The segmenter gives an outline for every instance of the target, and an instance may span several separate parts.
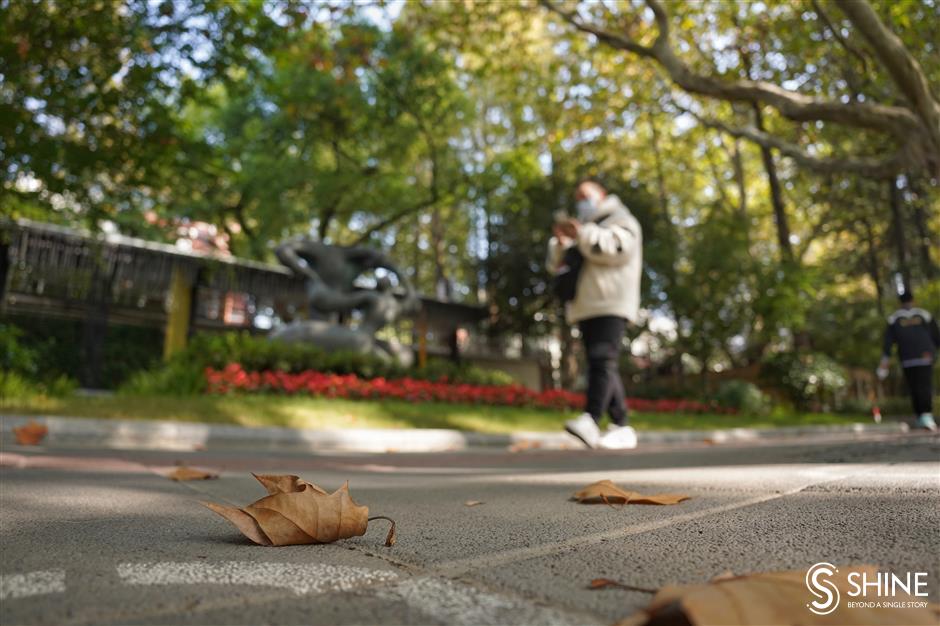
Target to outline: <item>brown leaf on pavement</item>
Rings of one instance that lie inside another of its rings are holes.
[[[645,495],[622,489],[609,480],[602,480],[591,484],[574,494],[574,499],[581,503],[588,504],[604,503],[609,505],[614,504],[644,504],[667,505],[677,504],[690,498],[690,496],[678,494],[667,494]]]
[[[647,593],[656,593],[655,589],[634,586],[610,579],[604,578],[598,578],[591,581],[588,588],[594,590],[608,588],[612,587],[632,591],[637,591]]]
[[[26,425],[12,428],[17,444],[26,446],[37,445],[44,439],[48,432],[47,426],[38,423],[34,421],[30,420]]]
[[[168,474],[167,478],[176,481],[187,481],[200,480],[217,479],[219,475],[218,473],[190,467],[185,465],[181,465]]]
[[[286,475],[253,475],[270,494],[242,508],[205,502],[203,504],[229,521],[247,537],[258,544],[268,546],[326,543],[365,534],[370,519],[385,519],[392,523],[386,539],[386,546],[394,545],[396,538],[395,521],[384,517],[368,518],[368,507],[357,505],[350,496],[347,483],[330,495],[323,489],[296,476]]]
[[[533,440],[524,440],[513,443],[512,445],[508,446],[507,451],[514,453],[532,449],[537,449],[541,448],[541,442]]]
[[[472,507],[484,504],[484,501],[468,500],[463,504],[467,507]]]
[[[920,609],[906,603],[926,604],[923,599],[901,593],[889,598],[890,603],[881,602],[881,606],[844,608],[840,606],[827,615],[818,615],[810,611],[808,605],[814,598],[806,584],[806,570],[761,573],[732,577],[722,574],[706,584],[663,587],[644,610],[620,622],[615,626],[646,626],[654,624],[683,623],[699,626],[751,626],[769,624],[799,624],[803,626],[820,626],[836,624],[867,626],[884,626],[903,623],[912,626],[940,624],[940,605],[932,604]],[[841,598],[846,599],[853,588],[847,580],[850,573],[864,574],[873,581],[878,571],[873,565],[838,567],[837,573],[827,579],[837,587]]]

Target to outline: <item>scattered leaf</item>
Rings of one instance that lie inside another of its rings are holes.
[[[644,504],[667,505],[677,504],[690,498],[690,496],[678,494],[667,494],[645,495],[622,489],[609,480],[603,480],[591,484],[574,494],[574,499],[581,503],[588,504],[604,503],[609,505],[616,504]]]
[[[588,588],[593,590],[613,587],[631,591],[635,591],[647,593],[656,593],[655,589],[640,587],[626,584],[610,579],[602,578],[598,578],[592,580]]]
[[[357,505],[350,496],[347,483],[330,495],[318,486],[291,475],[253,475],[270,494],[241,509],[235,507],[205,502],[203,504],[232,523],[247,537],[258,544],[268,546],[326,543],[365,534],[369,520],[384,519],[392,523],[384,545],[391,546],[396,542],[396,523],[389,518],[381,516],[368,518],[368,507]]]
[[[739,576],[721,574],[708,583],[682,586],[667,586],[658,591],[648,607],[642,611],[618,623],[617,626],[650,626],[654,624],[693,624],[697,626],[747,626],[769,624],[800,624],[804,626],[819,626],[838,623],[875,626],[904,623],[913,626],[937,624],[940,617],[940,605],[930,604],[925,608],[914,608],[906,603],[924,601],[902,593],[891,598],[892,606],[859,607],[823,616],[808,611],[807,604],[813,599],[805,584],[806,570],[794,571],[770,572]],[[846,577],[853,572],[865,573],[872,580],[878,571],[874,566],[838,567],[838,573],[829,579],[838,589],[843,599],[851,588]]]
[[[537,449],[541,447],[541,442],[533,440],[522,440],[511,445],[506,449],[510,452],[518,452],[533,449]]]
[[[190,467],[185,465],[181,465],[168,474],[167,478],[176,481],[188,481],[214,479],[218,478],[218,473]]]
[[[463,504],[467,507],[472,507],[484,504],[484,501],[468,500]]]
[[[589,504],[602,502],[606,504],[616,503],[619,504],[626,504],[630,499],[638,494],[621,489],[609,480],[603,480],[591,484],[574,494],[574,498],[579,502]]]
[[[37,445],[44,439],[48,432],[48,427],[31,420],[26,425],[12,428],[17,444],[26,446]]]

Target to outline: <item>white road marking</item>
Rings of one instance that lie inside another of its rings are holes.
[[[472,626],[508,623],[530,624],[534,626],[579,623],[595,623],[586,615],[568,613],[519,598],[487,591],[441,578],[431,577],[418,577],[404,580],[393,586],[380,590],[376,595],[382,599],[403,601],[411,608],[437,621],[458,626]]]
[[[398,578],[396,572],[356,567],[320,564],[260,563],[244,561],[226,561],[217,563],[189,562],[124,563],[117,566],[117,572],[123,583],[129,585],[169,585],[192,584],[247,585],[287,588],[297,595],[301,595],[350,590],[362,586],[392,581]]]
[[[0,600],[13,599],[56,593],[66,592],[65,577],[65,571],[61,569],[50,570],[36,571],[23,574],[6,574],[0,575]]]
[[[669,516],[664,518],[615,529],[556,542],[542,544],[531,547],[517,548],[444,562],[435,567],[433,571],[438,574],[450,577],[458,576],[475,569],[494,568],[517,562],[545,556],[577,548],[582,548],[605,541],[650,532],[702,518],[736,510],[779,499],[796,494],[810,487],[849,478],[853,474],[820,472],[820,479],[771,494],[765,494],[729,503]]]

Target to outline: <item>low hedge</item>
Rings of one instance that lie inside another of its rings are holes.
[[[157,394],[166,393],[182,395],[202,393],[206,391],[205,370],[222,370],[230,364],[236,363],[248,371],[276,371],[291,374],[312,371],[342,375],[353,375],[365,379],[381,378],[394,380],[406,378],[429,381],[448,381],[467,384],[496,386],[513,384],[513,379],[504,372],[485,370],[474,366],[433,359],[423,368],[415,367],[409,368],[368,355],[345,352],[327,352],[313,346],[272,341],[245,333],[197,334],[185,349],[157,368],[137,373],[122,387],[122,391],[135,394]]]

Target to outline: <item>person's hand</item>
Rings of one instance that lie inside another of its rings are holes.
[[[889,371],[888,367],[889,363],[889,360],[883,358],[879,363],[878,367],[876,370],[876,374],[879,380],[884,380],[888,377]]]
[[[566,234],[562,227],[562,223],[557,223],[553,225],[552,231],[559,244],[566,247],[571,242],[571,238]]]
[[[560,223],[556,224],[556,228],[560,231],[562,235],[570,239],[577,239],[582,224],[576,219],[570,218]]]

